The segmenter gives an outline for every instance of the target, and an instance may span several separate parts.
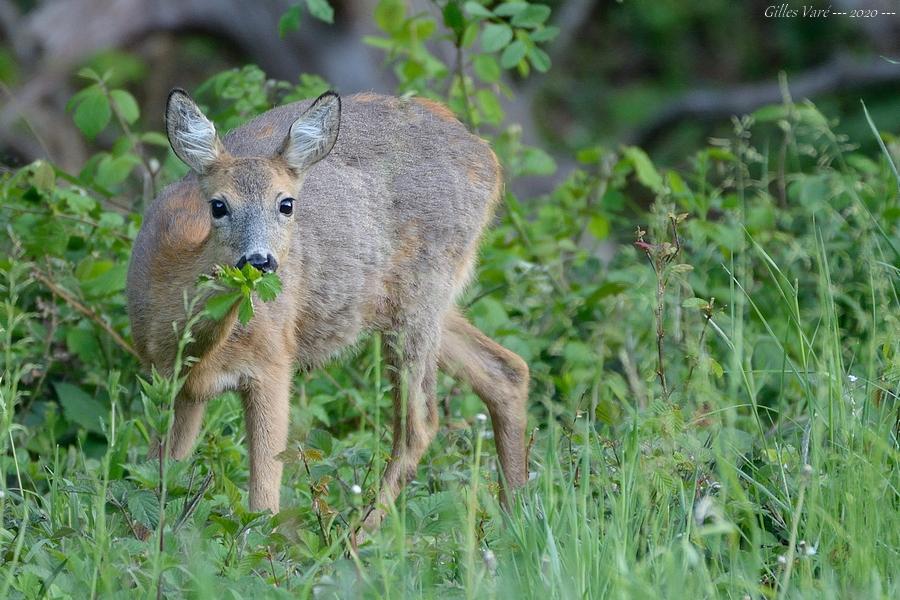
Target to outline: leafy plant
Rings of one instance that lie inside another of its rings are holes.
[[[442,378],[439,392],[445,428],[381,530],[361,545],[356,531],[378,489],[377,476],[388,457],[389,392],[377,337],[362,341],[354,359],[296,377],[280,515],[247,511],[240,398],[230,393],[211,401],[194,458],[174,463],[160,451],[171,423],[173,403],[189,365],[190,325],[177,330],[183,351],[172,373],[142,376],[131,349],[123,294],[125,267],[140,220],[141,197],[185,173],[157,132],[140,130],[140,115],[114,77],[93,72],[71,105],[73,117],[99,150],[76,175],[43,161],[0,173],[0,362],[0,466],[0,597],[214,596],[355,597],[443,596],[490,597],[896,597],[900,587],[893,568],[900,539],[896,507],[897,399],[900,392],[900,217],[895,139],[879,133],[881,154],[866,154],[813,104],[786,102],[734,120],[731,133],[691,152],[676,169],[663,167],[639,147],[588,145],[576,154],[578,164],[550,193],[528,197],[508,190],[483,241],[477,275],[460,303],[480,329],[527,359],[532,375],[528,484],[509,513],[497,504],[496,459],[482,406],[473,394]],[[446,100],[458,115],[490,137],[509,178],[553,172],[556,166],[543,149],[529,148],[495,108],[510,90],[505,78],[541,70],[541,45],[555,33],[545,6],[528,2],[435,2],[436,12],[410,14],[405,3],[381,1],[374,18],[385,35],[368,42],[384,50],[404,92]],[[197,93],[223,132],[278,103],[316,95],[328,84],[308,74],[295,83],[270,81],[256,66],[215,74]],[[224,267],[208,283],[221,289],[195,318],[220,318],[236,306],[244,323],[252,319],[253,301],[275,298],[281,282],[252,268]],[[453,46],[453,67],[435,57],[434,43]]]

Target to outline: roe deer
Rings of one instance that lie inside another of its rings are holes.
[[[366,93],[342,99],[331,91],[316,99],[275,108],[219,139],[213,125],[182,89],[171,92],[166,109],[166,128],[172,149],[193,171],[161,192],[148,209],[134,247],[128,278],[128,303],[135,346],[145,364],[171,374],[178,340],[172,324],[185,322],[184,293],[193,294],[199,275],[211,272],[216,265],[249,263],[262,271],[278,271],[284,290],[273,302],[260,304],[246,327],[237,322],[235,309],[221,321],[203,320],[196,327],[188,353],[197,358],[175,403],[174,423],[165,447],[176,460],[188,455],[198,434],[206,401],[227,389],[239,391],[243,398],[250,463],[249,500],[251,509],[278,512],[282,465],[277,456],[286,446],[291,381],[296,366],[307,369],[323,364],[368,332],[381,332],[394,401],[392,456],[383,476],[377,505],[364,524],[375,529],[407,479],[412,477],[437,428],[436,378],[438,368],[471,385],[490,412],[506,490],[526,483],[525,427],[529,372],[525,361],[479,332],[453,305],[473,270],[479,238],[502,191],[499,162],[487,143],[469,132],[445,106],[426,99],[403,99]]]

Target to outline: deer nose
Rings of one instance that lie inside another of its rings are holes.
[[[278,265],[276,259],[271,254],[267,254],[264,256],[260,253],[253,253],[248,256],[246,255],[240,259],[236,265],[239,269],[248,263],[260,271],[266,273],[271,273],[276,271]]]

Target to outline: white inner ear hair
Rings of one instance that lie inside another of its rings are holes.
[[[176,125],[175,132],[183,153],[190,156],[198,165],[208,165],[217,159],[216,132],[214,125],[204,117],[182,110],[180,122]]]
[[[285,150],[284,157],[288,163],[297,167],[302,167],[315,158],[323,151],[328,140],[326,132],[325,121],[328,113],[312,115],[295,122],[290,128],[290,142]]]

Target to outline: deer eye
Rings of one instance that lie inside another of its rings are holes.
[[[293,213],[294,207],[294,198],[285,198],[280,201],[279,206],[279,210],[281,214],[289,216]]]
[[[223,200],[215,199],[210,202],[212,215],[215,219],[219,219],[227,215],[229,211],[227,206]]]

